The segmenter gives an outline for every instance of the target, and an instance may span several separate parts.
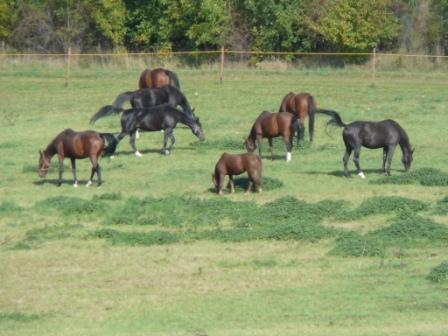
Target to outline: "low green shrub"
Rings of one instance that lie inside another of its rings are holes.
[[[431,270],[428,276],[428,279],[434,282],[439,282],[437,283],[443,282],[447,282],[448,280],[448,262],[442,262],[442,263],[435,267]]]

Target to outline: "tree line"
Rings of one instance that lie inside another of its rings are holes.
[[[0,42],[4,50],[44,52],[65,52],[69,47],[79,52],[120,51],[150,51],[215,50],[221,47],[236,50],[273,51],[305,51],[358,52],[370,51],[374,47],[384,51],[424,52],[434,54],[448,54],[448,0],[142,0],[0,0]]]

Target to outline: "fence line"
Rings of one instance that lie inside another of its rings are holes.
[[[247,51],[227,50],[223,47],[219,50],[197,51],[172,51],[116,53],[72,53],[69,47],[66,53],[56,53],[52,54],[40,53],[0,53],[0,57],[53,57],[64,57],[66,60],[66,72],[65,85],[68,86],[71,78],[71,61],[72,57],[125,57],[126,62],[130,56],[138,56],[136,57],[148,56],[168,58],[173,56],[182,55],[220,55],[219,79],[221,84],[223,82],[225,57],[227,55],[267,56],[332,56],[354,57],[365,56],[370,57],[371,63],[371,84],[375,85],[376,80],[377,60],[379,56],[391,57],[414,58],[439,59],[448,59],[448,55],[409,54],[399,53],[378,53],[375,47],[371,52],[287,52]]]

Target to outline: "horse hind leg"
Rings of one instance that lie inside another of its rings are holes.
[[[136,146],[136,134],[137,130],[130,132],[130,144],[134,152],[137,157],[141,157],[143,156],[138,150]]]
[[[360,166],[360,162],[359,157],[360,159],[360,154],[361,146],[357,146],[354,150],[354,160],[353,158],[356,167],[358,176],[359,176],[363,179],[366,177],[362,170]]]
[[[346,177],[350,177],[350,174],[348,168],[348,163],[350,156],[352,152],[352,148],[348,146],[346,146],[346,151],[343,157],[344,171],[344,176]]]
[[[72,171],[74,179],[73,187],[78,187],[78,182],[76,172],[76,160],[73,158],[71,158]]]

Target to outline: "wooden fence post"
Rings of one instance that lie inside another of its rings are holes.
[[[225,47],[221,47],[221,53],[220,70],[220,83],[224,82],[223,81],[224,64],[225,55],[224,48]]]
[[[71,73],[71,47],[69,46],[67,51],[66,60],[66,77],[65,86],[68,86],[69,84]]]
[[[372,58],[371,62],[372,66],[372,74],[371,72],[372,79],[371,77],[372,82],[371,85],[374,86],[376,81],[376,47],[374,47],[372,51]]]

